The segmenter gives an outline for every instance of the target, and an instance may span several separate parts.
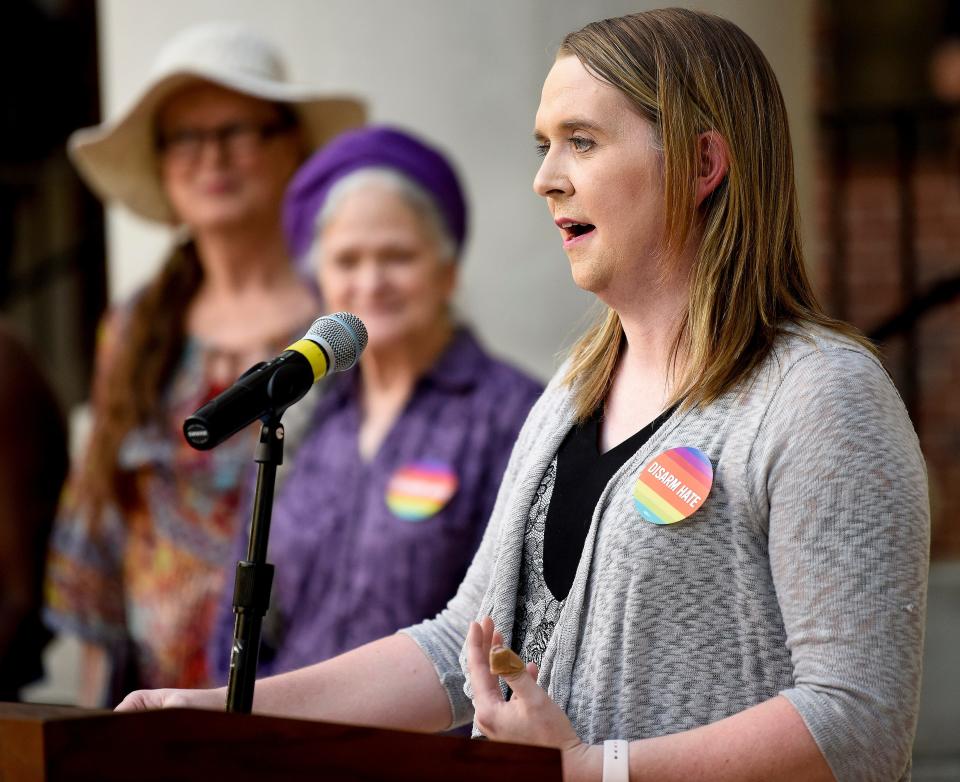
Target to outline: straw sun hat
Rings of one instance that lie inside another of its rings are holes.
[[[234,23],[214,22],[189,28],[172,39],[160,52],[143,87],[135,98],[120,115],[99,125],[74,132],[67,143],[70,156],[87,183],[102,199],[119,201],[136,213],[151,220],[172,223],[176,222],[160,183],[155,144],[155,115],[162,103],[182,87],[201,80],[270,102],[288,104],[300,119],[305,138],[312,149],[346,129],[362,124],[364,117],[364,105],[353,98],[321,95],[314,90],[287,82],[284,63],[277,49],[247,27]]]

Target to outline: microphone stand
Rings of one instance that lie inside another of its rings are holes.
[[[254,460],[259,464],[247,559],[237,563],[233,605],[236,616],[227,690],[226,712],[250,713],[252,708],[261,634],[262,620],[269,606],[274,567],[266,562],[266,558],[277,467],[282,464],[284,431],[278,412],[271,410],[262,426]]]

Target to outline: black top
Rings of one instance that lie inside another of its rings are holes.
[[[545,525],[543,552],[543,575],[547,586],[556,600],[564,600],[572,585],[595,508],[602,492],[612,477],[649,439],[675,409],[670,408],[633,435],[605,453],[600,453],[599,446],[600,423],[602,416],[602,405],[582,424],[573,427],[564,440],[557,453],[557,473]]]

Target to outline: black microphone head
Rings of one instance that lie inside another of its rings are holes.
[[[357,316],[347,312],[338,312],[317,319],[306,333],[304,338],[315,342],[326,348],[331,362],[330,373],[351,369],[357,362],[368,341],[367,331],[363,323]]]

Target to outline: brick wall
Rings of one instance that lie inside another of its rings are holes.
[[[931,310],[921,317],[915,330],[916,400],[914,420],[928,466],[933,530],[933,558],[960,557],[960,296]],[[846,233],[845,261],[846,319],[868,332],[898,311],[905,301],[900,269],[900,211],[895,163],[872,162],[848,163],[845,202],[840,213]],[[946,149],[943,154],[925,155],[919,162],[912,180],[915,213],[916,288],[921,293],[939,280],[960,274],[960,164]],[[834,256],[831,232],[835,178],[826,155],[819,165],[817,195],[817,222],[822,242],[815,275],[822,300],[826,303],[836,300],[831,285]],[[906,338],[896,335],[881,345],[887,367],[902,393],[907,388]]]

